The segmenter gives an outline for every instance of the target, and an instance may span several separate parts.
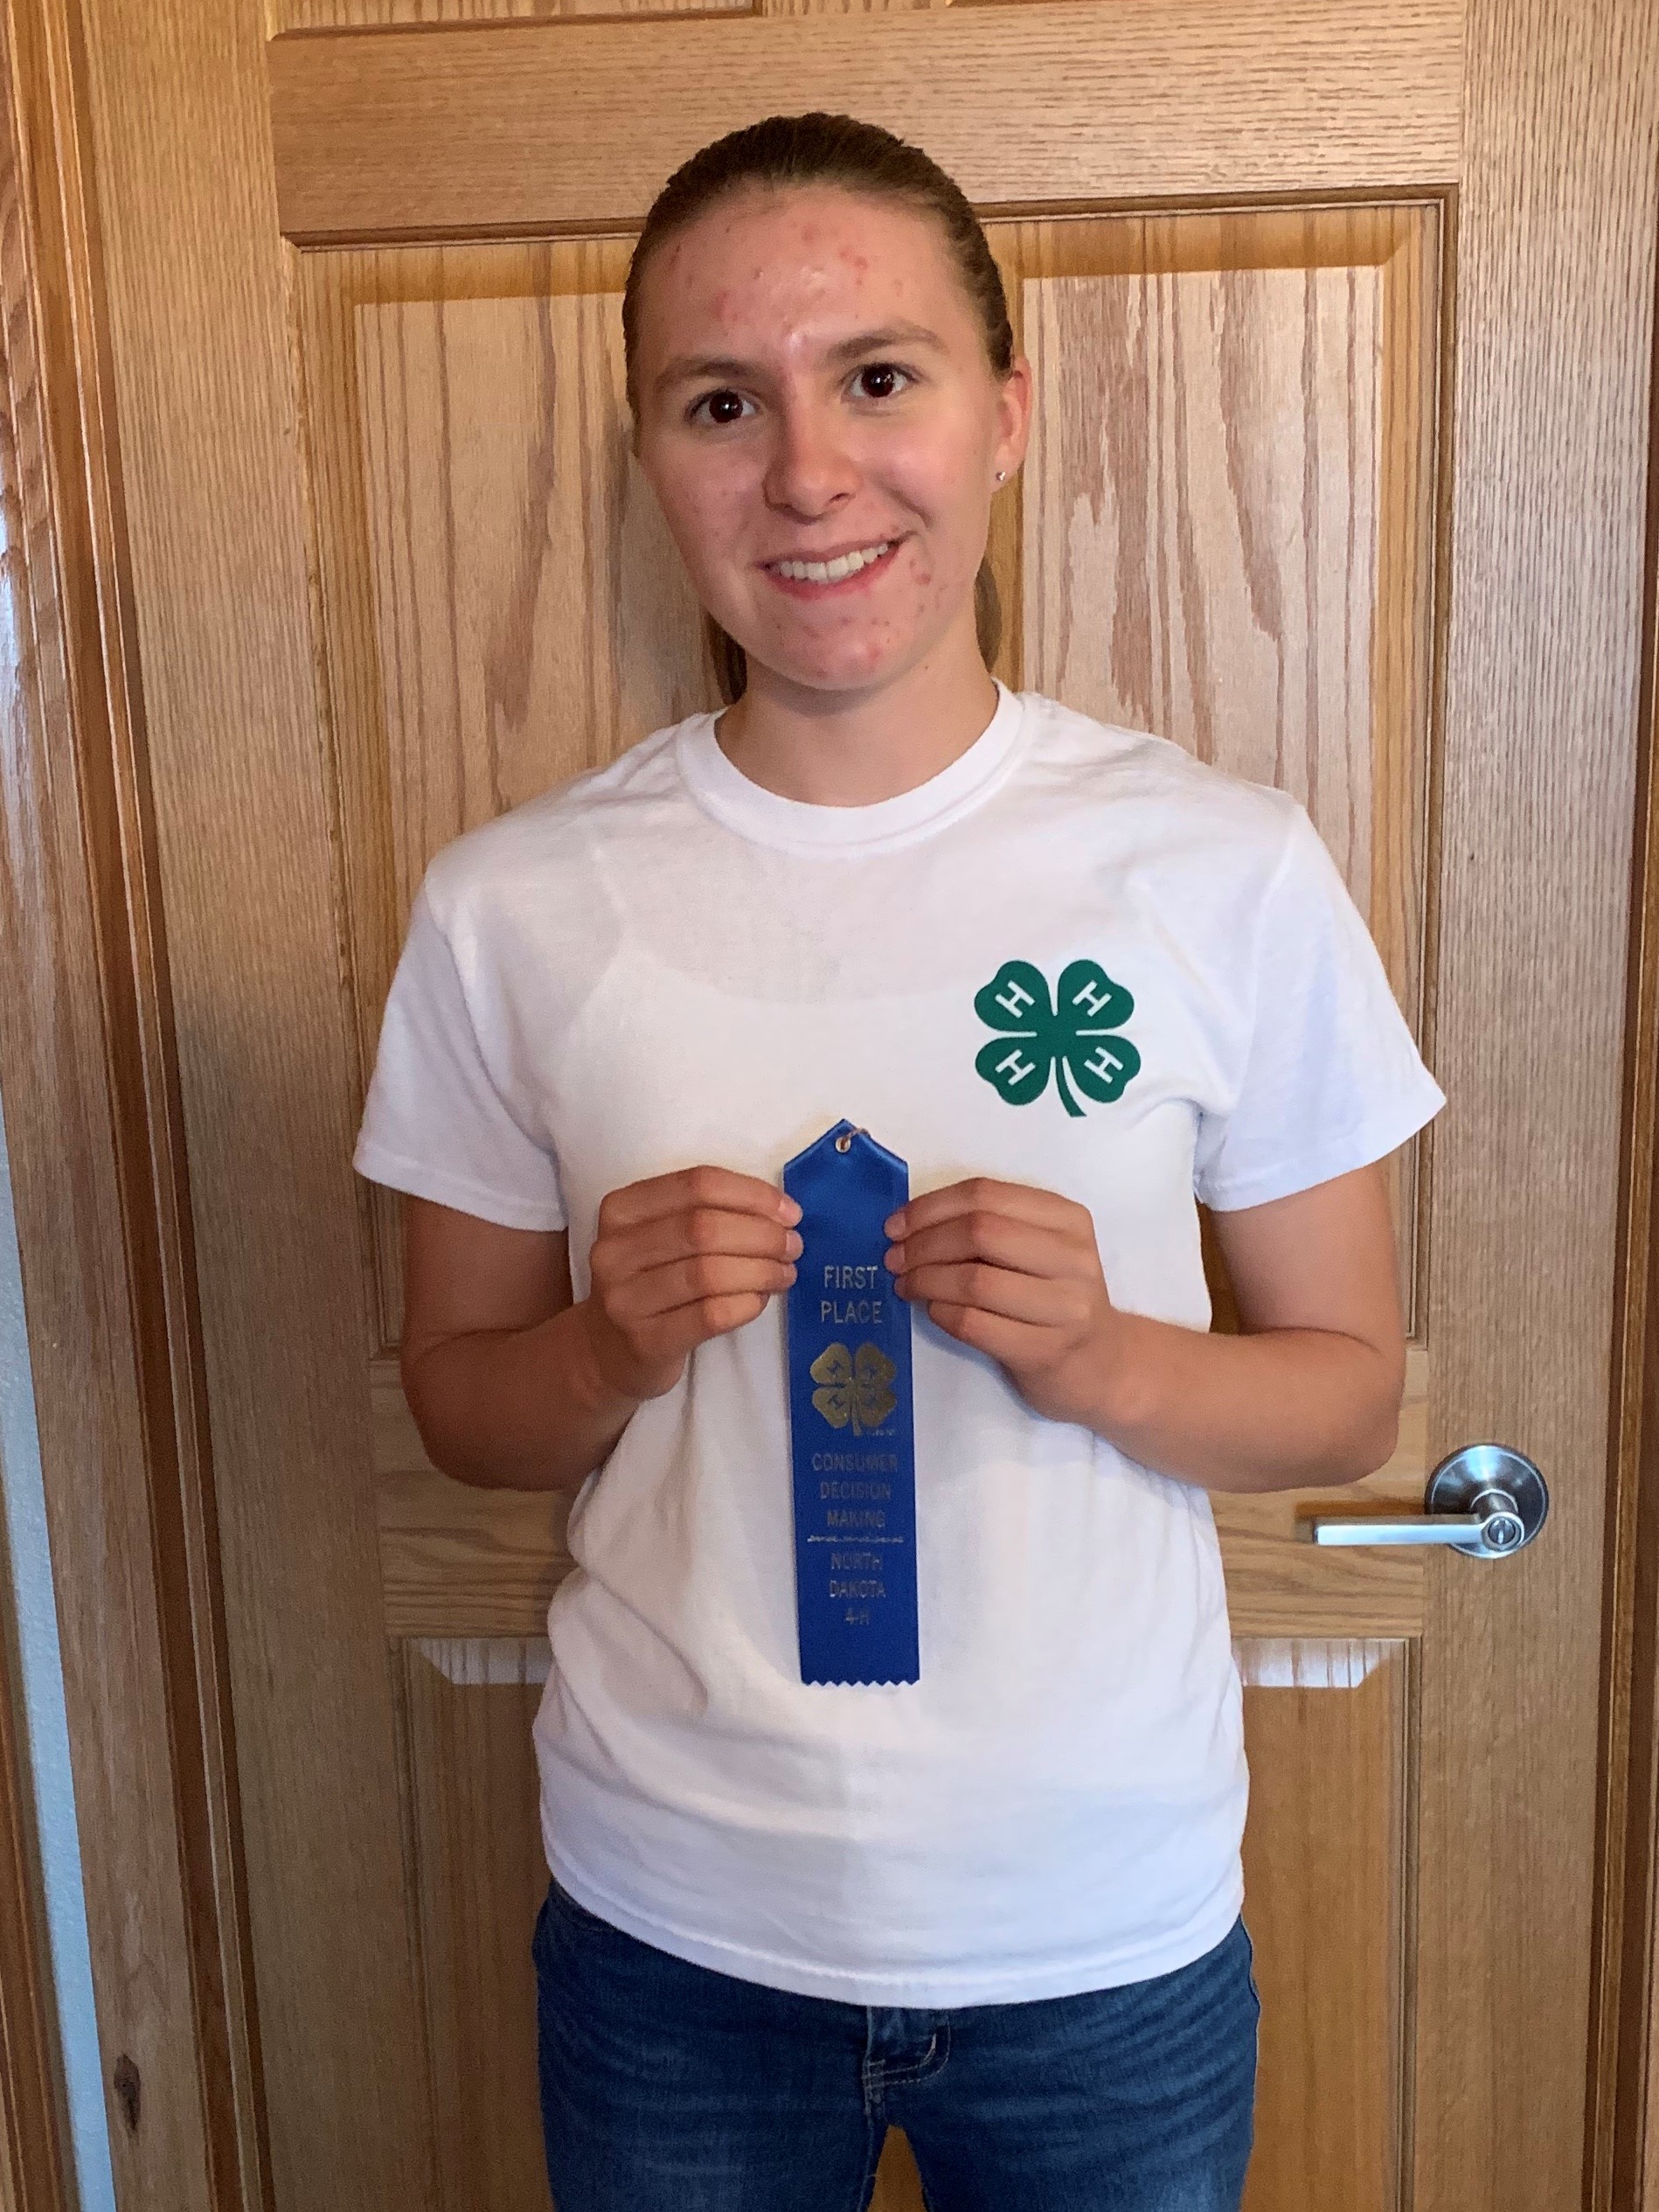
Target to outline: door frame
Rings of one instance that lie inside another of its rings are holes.
[[[1621,1221],[1609,1430],[1609,1515],[1604,1660],[1604,1752],[1601,1832],[1602,1921],[1593,2008],[1593,2193],[1586,2202],[1647,2209],[1659,2205],[1659,260],[1656,263],[1637,741],[1637,790],[1631,887]]]
[[[110,362],[80,0],[3,0],[0,287],[10,422],[3,490],[16,534],[7,570],[17,649],[5,681],[9,742],[0,769],[0,899],[11,988],[0,995],[0,1054],[52,1552],[113,2156],[122,2212],[274,2212],[267,2151],[189,1202]],[[1629,736],[1637,764],[1616,1311],[1613,1339],[1600,1777],[1600,1890],[1588,2076],[1586,2205],[1659,2203],[1656,1875],[1659,1870],[1659,778],[1655,772],[1657,379],[1650,421],[1641,712]],[[68,2158],[45,1989],[38,1880],[18,1839],[26,1811],[0,1705],[0,2150],[52,2141],[56,2158],[25,2160],[25,2212],[65,2212]],[[1467,143],[1485,146],[1506,103],[1524,102],[1522,56],[1550,62],[1558,96],[1611,109],[1611,32],[1621,0],[1603,0],[1601,43],[1568,29],[1594,9],[1474,0],[1489,61],[1469,87]],[[1637,177],[1642,134],[1628,125],[1628,175]],[[200,0],[149,0],[157,19]]]
[[[0,765],[0,907],[9,986],[0,996],[0,1061],[62,1659],[108,2120],[121,2212],[271,2212],[202,1374],[193,1299],[188,1187],[173,1061],[164,924],[156,892],[142,687],[135,648],[119,454],[110,396],[100,234],[79,0],[8,0],[0,14],[0,353],[5,371],[5,574],[15,643],[3,672],[7,752]],[[59,2075],[38,1870],[12,1840],[27,1815],[0,1720],[0,1972],[4,1973],[0,2132],[27,2156],[14,2160],[23,2212],[71,2212],[73,2168]]]

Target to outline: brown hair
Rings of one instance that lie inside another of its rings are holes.
[[[956,268],[979,316],[990,365],[999,379],[1007,377],[1013,361],[1012,333],[1002,279],[981,225],[960,188],[926,153],[877,125],[848,116],[816,112],[767,118],[703,147],[672,174],[653,203],[634,250],[624,290],[622,313],[627,391],[630,409],[637,415],[636,366],[642,279],[652,256],[663,243],[727,193],[751,186],[776,189],[823,184],[900,202],[938,220]],[[982,560],[975,584],[976,630],[982,654],[989,665],[999,649],[1002,628],[1000,602],[989,560]],[[705,617],[721,695],[731,704],[746,686],[746,656],[711,617]]]

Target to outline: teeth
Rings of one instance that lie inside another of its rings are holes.
[[[779,574],[794,581],[808,581],[823,583],[840,581],[858,572],[884,555],[890,548],[891,540],[847,553],[828,562],[786,560],[774,564]]]

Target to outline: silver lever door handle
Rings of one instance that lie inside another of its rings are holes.
[[[1473,1557],[1499,1558],[1521,1549],[1538,1534],[1547,1516],[1549,1499],[1544,1478],[1536,1464],[1521,1454],[1498,1443],[1468,1445],[1440,1463],[1426,1486],[1426,1515],[1383,1518],[1318,1517],[1302,1524],[1309,1541],[1322,1547],[1447,1545]]]

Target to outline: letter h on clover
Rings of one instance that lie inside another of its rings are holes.
[[[1024,1105],[1043,1096],[1052,1071],[1061,1102],[1069,1116],[1081,1117],[1083,1111],[1067,1082],[1067,1074],[1086,1097],[1106,1104],[1116,1100],[1142,1066],[1139,1052],[1119,1031],[1135,1010],[1133,995],[1094,962],[1081,959],[1065,967],[1052,1003],[1045,977],[1029,961],[1008,961],[975,996],[975,1007],[981,1020],[1001,1033],[979,1050],[975,1069],[1010,1103]]]

